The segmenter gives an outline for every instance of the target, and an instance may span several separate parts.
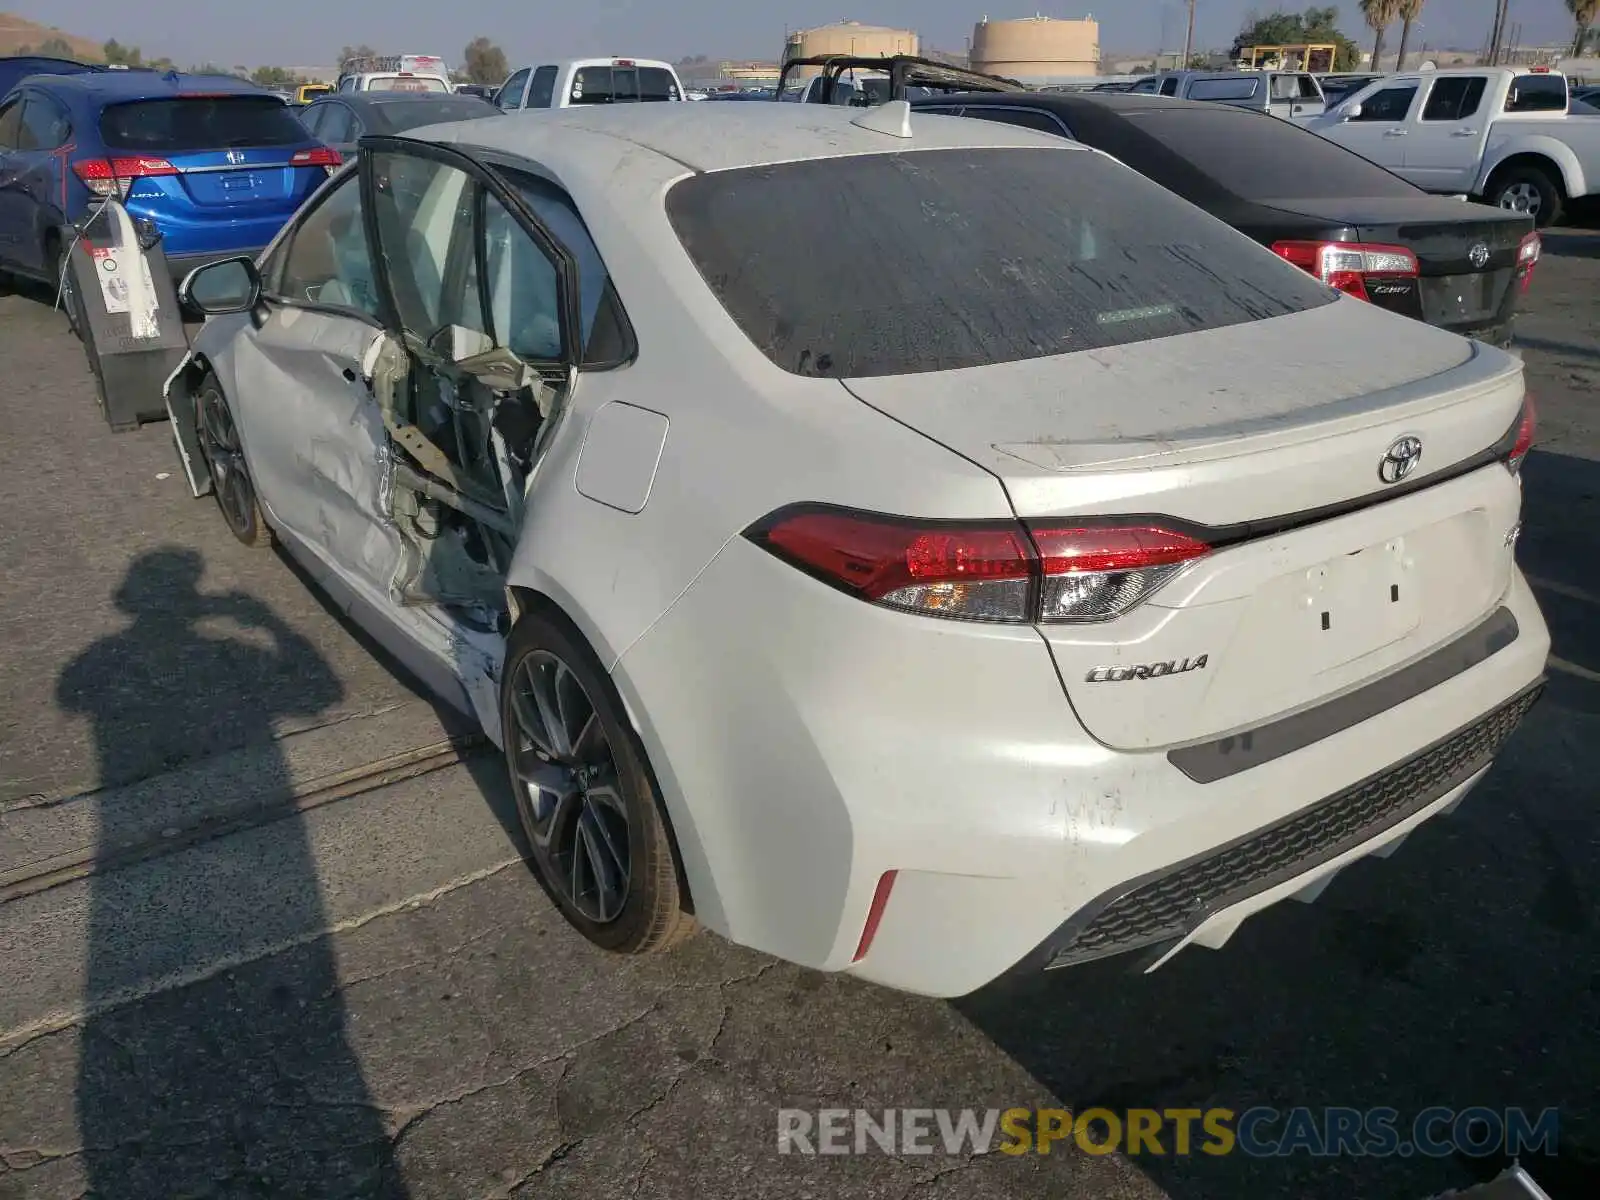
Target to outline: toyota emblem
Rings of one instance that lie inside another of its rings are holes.
[[[1468,252],[1469,260],[1474,268],[1481,269],[1487,265],[1490,257],[1490,251],[1487,245],[1481,242],[1473,245]]]
[[[1379,464],[1378,474],[1384,484],[1396,484],[1411,475],[1419,464],[1422,456],[1422,443],[1419,437],[1408,435],[1398,439],[1390,446]]]

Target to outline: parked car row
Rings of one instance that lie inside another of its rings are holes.
[[[161,232],[168,262],[177,277],[208,261],[260,250],[339,165],[341,157],[311,135],[281,99],[237,79],[142,71],[86,71],[68,74],[32,74],[0,100],[0,270],[55,285],[60,281],[69,237],[65,230],[109,197],[118,200],[135,217],[150,221]]]

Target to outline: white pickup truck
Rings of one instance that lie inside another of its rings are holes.
[[[1462,194],[1532,216],[1540,227],[1553,223],[1570,203],[1600,193],[1600,118],[1568,114],[1568,85],[1565,75],[1535,68],[1496,67],[1425,70],[1387,76],[1354,93],[1323,116],[1304,122],[1304,126],[1387,168],[1425,190],[1443,194]]]

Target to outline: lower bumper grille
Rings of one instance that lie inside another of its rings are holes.
[[[1542,683],[1428,749],[1277,824],[1096,901],[1068,922],[1046,965],[1052,969],[1183,937],[1214,913],[1335,858],[1426,807],[1488,765],[1542,692]]]

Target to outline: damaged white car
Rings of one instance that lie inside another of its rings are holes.
[[[1389,851],[1419,823],[1461,801],[1538,695],[1549,638],[1513,556],[1532,421],[1516,359],[1342,295],[1105,156],[1059,139],[987,122],[913,115],[901,101],[868,110],[786,105],[618,106],[465,123],[370,140],[258,260],[210,265],[183,288],[211,317],[167,394],[196,495],[213,490],[230,530],[247,545],[278,539],[365,628],[503,745],[539,879],[569,921],[599,945],[627,953],[666,946],[698,924],[783,958],[928,994],[961,995],[1005,973],[1139,950],[1147,968],[1193,943],[1219,947],[1249,914],[1290,895],[1310,896],[1353,858]]]

